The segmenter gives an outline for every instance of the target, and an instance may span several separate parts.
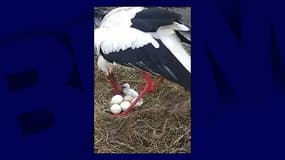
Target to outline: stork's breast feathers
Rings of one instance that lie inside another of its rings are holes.
[[[154,39],[150,33],[145,33],[134,28],[117,28],[113,27],[115,28],[104,28],[96,29],[95,32],[95,44],[97,47],[97,49],[102,49],[100,50],[104,53],[102,54],[108,54],[113,52],[117,52],[121,50],[123,51],[129,48],[135,49],[136,48],[140,48],[148,44],[152,44],[155,48],[159,48],[159,43]]]

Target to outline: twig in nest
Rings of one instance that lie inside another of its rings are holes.
[[[120,81],[125,82],[129,82],[140,83],[145,81],[142,80],[132,80],[126,79],[121,79]]]
[[[150,141],[148,137],[147,139],[144,135],[140,135],[142,139],[148,142],[149,141]]]
[[[116,141],[112,141],[112,142],[122,146],[124,146],[131,150],[136,151],[136,149],[128,144],[122,143],[124,142]]]
[[[138,130],[140,127],[137,126],[143,126],[142,128],[146,128],[144,126],[151,127],[150,126],[150,125],[145,122],[145,120],[138,119],[132,124],[128,125],[128,128],[135,128],[135,126]],[[142,124],[139,124],[140,121]]]
[[[173,150],[169,153],[173,153],[182,152],[187,153],[187,149],[183,148],[178,148]]]
[[[134,131],[133,134],[136,141],[137,142],[141,145],[143,145],[143,139],[142,141],[141,137],[138,136],[142,134],[140,133],[139,133],[136,131]]]
[[[165,134],[167,122],[168,122],[168,119],[166,119],[164,124],[163,127],[162,132],[163,133],[159,134],[156,133],[156,129],[153,130],[153,134],[154,138],[158,139],[159,138],[160,138]]]
[[[102,141],[104,137],[104,135],[100,130],[99,128],[97,131],[94,132],[98,132],[97,135],[99,132],[100,136],[98,137],[102,137],[100,139],[95,141],[95,145],[96,145]]]
[[[131,144],[133,142],[132,133],[131,135],[128,131],[128,137],[129,137]]]
[[[124,125],[125,127],[126,123],[125,124],[126,120],[127,119],[124,119],[120,120],[120,125],[116,130],[115,128],[114,132],[117,132],[121,130]],[[124,122],[121,122],[122,121]]]
[[[189,129],[187,132],[186,132],[175,140],[170,146],[169,148],[170,148],[176,144],[178,142],[186,135],[191,132],[190,131]]]
[[[109,136],[109,132],[106,132],[106,136],[105,140],[108,145],[109,141],[108,143]]]

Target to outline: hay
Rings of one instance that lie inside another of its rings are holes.
[[[122,118],[113,118],[109,110],[109,103],[112,96],[112,87],[107,81],[105,76],[100,70],[99,72],[95,64],[95,112],[94,116],[95,140],[95,153],[191,153],[191,119],[190,114],[191,110],[190,93],[178,85],[166,80],[158,86],[157,91],[151,94],[147,94],[144,98],[144,105],[135,108],[129,113],[128,117]],[[119,84],[128,83],[137,90],[140,85],[144,83],[141,72],[130,68],[121,67],[114,70],[114,74],[116,77]]]

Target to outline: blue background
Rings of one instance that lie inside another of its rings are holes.
[[[116,0],[108,1],[57,1],[53,0],[45,1],[11,1],[1,2],[0,9],[0,104],[1,108],[0,117],[1,134],[0,138],[1,150],[0,159],[31,159],[43,160],[64,159],[68,160],[101,159],[137,159],[150,158],[181,159],[185,158],[230,160],[239,159],[284,159],[284,144],[285,78],[285,48],[283,44],[285,36],[284,13],[283,4],[276,1],[234,0],[150,1],[120,1]],[[193,73],[192,88],[192,155],[93,155],[93,75],[93,5],[101,6],[118,5],[144,5],[177,6],[192,5],[192,69]]]

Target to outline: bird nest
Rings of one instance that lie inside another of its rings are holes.
[[[110,101],[113,93],[112,86],[108,83],[104,74],[98,70],[96,65],[95,70],[95,112],[94,116],[95,140],[95,153],[191,153],[191,101],[191,95],[180,86],[172,82],[166,80],[158,86],[156,93],[147,94],[144,98],[144,105],[134,108],[127,117],[121,118],[113,118],[110,112]],[[119,84],[128,83],[137,90],[139,86],[144,83],[141,72],[130,68],[120,67],[114,70],[114,74]]]

